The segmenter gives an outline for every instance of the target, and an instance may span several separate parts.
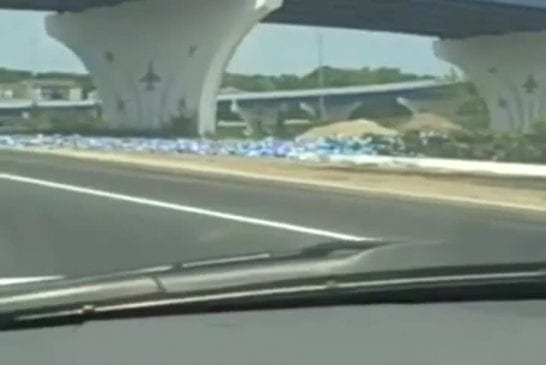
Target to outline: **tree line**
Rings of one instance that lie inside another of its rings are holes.
[[[431,75],[418,75],[404,72],[397,68],[382,67],[376,68],[365,67],[357,69],[345,69],[326,66],[315,70],[303,75],[286,74],[280,75],[265,75],[261,74],[249,75],[237,73],[226,73],[223,80],[222,88],[232,88],[244,91],[269,91],[303,89],[323,87],[336,87],[381,84],[428,79],[433,79]],[[94,89],[91,75],[62,72],[50,72],[34,73],[30,71],[0,68],[0,83],[15,83],[30,79],[66,79],[75,81],[81,86],[85,93]]]
[[[291,74],[277,75],[248,75],[232,73],[226,73],[223,83],[223,87],[229,87],[245,91],[268,91],[283,90],[306,89],[324,87],[336,87],[381,84],[410,81],[429,79],[435,78],[429,75],[418,75],[410,73],[406,73],[397,68],[382,67],[373,69],[374,68],[365,67],[358,69],[344,69],[324,66],[301,76]]]

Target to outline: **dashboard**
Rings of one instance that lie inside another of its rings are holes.
[[[0,363],[8,365],[63,365],[68,364],[89,365],[124,364],[139,365],[172,364],[222,364],[245,365],[314,364],[413,364],[418,365],[437,364],[541,364],[546,357],[546,306],[544,301],[521,301],[517,302],[488,302],[433,304],[402,304],[309,308],[173,316],[155,318],[90,322],[83,325],[0,333]]]

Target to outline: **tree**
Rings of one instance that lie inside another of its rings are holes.
[[[465,77],[458,72],[457,71],[454,67],[451,67],[447,73],[441,78],[442,80],[455,83],[456,82],[460,82],[465,81]]]
[[[325,66],[321,68],[318,68],[303,76],[289,75],[270,76],[262,75],[251,75],[233,74],[227,73],[224,78],[223,87],[233,87],[241,90],[250,91],[262,91],[285,90],[317,88],[320,86],[319,79],[319,73],[324,74],[324,87],[337,87],[391,83],[434,78],[431,76],[426,76],[404,73],[396,68],[388,68],[384,67],[375,69],[364,67],[360,69],[342,69]]]
[[[33,74],[29,71],[14,70],[10,70],[5,68],[0,68],[0,82],[3,83],[14,83],[19,82],[26,79],[32,78]]]

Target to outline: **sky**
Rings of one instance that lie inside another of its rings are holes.
[[[445,75],[452,66],[437,59],[434,55],[432,49],[433,38],[362,31],[261,24],[250,33],[238,49],[228,68],[229,71],[247,74],[304,74],[318,66],[318,33],[322,34],[323,44],[324,64],[331,66],[344,68],[377,67],[383,66],[398,67],[405,71],[420,74]],[[0,10],[0,67],[29,70],[41,72],[50,71],[85,72],[83,65],[70,51],[47,35],[43,24],[46,13]]]

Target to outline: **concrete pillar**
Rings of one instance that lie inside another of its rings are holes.
[[[301,110],[305,111],[313,117],[320,120],[325,121],[329,121],[334,122],[350,120],[352,115],[357,108],[363,103],[359,101],[346,102],[344,103],[329,103],[327,99],[324,104],[324,110],[320,111],[321,107],[318,103],[303,102],[299,104]]]
[[[216,127],[216,98],[225,68],[238,44],[257,22],[281,6],[283,0],[143,0],[126,2],[114,7],[94,8],[78,13],[67,13],[48,16],[46,24],[48,33],[61,42],[78,55],[93,77],[101,100],[105,119],[117,126],[148,129],[166,126],[175,118],[197,121],[200,134],[213,133]]]
[[[405,108],[413,114],[424,113],[431,113],[443,116],[450,120],[455,120],[457,117],[457,113],[459,109],[469,98],[461,95],[453,98],[444,100],[438,99],[419,99],[415,98],[411,99],[400,97],[397,98],[397,103]]]
[[[230,107],[231,111],[239,115],[246,125],[244,134],[249,137],[260,137],[264,135],[274,135],[276,134],[280,119],[287,106],[280,104],[263,104],[255,103],[251,106],[240,106],[236,100],[233,100]]]
[[[534,122],[546,120],[546,32],[531,32],[527,33],[518,33],[496,36],[483,36],[459,40],[440,40],[435,43],[435,52],[437,56],[460,67],[474,84],[486,102],[489,110],[492,128],[498,131],[522,132],[530,130]]]
[[[336,104],[330,103],[325,105],[325,113],[326,113],[323,117],[323,119],[335,122],[340,121],[345,121],[350,120],[352,115],[355,111],[362,103],[359,101],[352,101],[354,102]]]

